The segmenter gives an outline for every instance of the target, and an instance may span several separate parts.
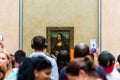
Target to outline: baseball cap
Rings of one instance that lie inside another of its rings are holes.
[[[102,51],[100,55],[98,57],[99,64],[103,67],[106,73],[111,73],[113,71],[114,67],[115,58],[110,52],[106,51]]]

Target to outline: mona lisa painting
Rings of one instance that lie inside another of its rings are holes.
[[[47,34],[48,43],[48,47],[47,51],[51,54],[52,54],[57,57],[57,55],[58,55],[60,50],[67,50],[69,53],[71,48],[72,50],[74,46],[73,47],[74,43],[74,27],[47,27],[47,32],[46,30]]]

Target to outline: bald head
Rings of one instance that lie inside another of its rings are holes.
[[[89,46],[84,43],[80,43],[76,45],[74,49],[74,56],[75,58],[82,57],[86,57],[84,56],[89,55]]]

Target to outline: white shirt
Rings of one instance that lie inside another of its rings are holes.
[[[107,74],[106,75],[108,80],[120,80],[120,74],[115,68],[111,73]]]

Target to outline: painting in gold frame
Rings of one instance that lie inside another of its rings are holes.
[[[46,33],[47,32],[46,36],[47,36],[48,45],[47,52],[51,54],[52,54],[57,57],[57,55],[58,55],[60,50],[67,50],[69,53],[71,48],[72,50],[74,47],[74,27],[47,27],[46,31],[47,29]]]

